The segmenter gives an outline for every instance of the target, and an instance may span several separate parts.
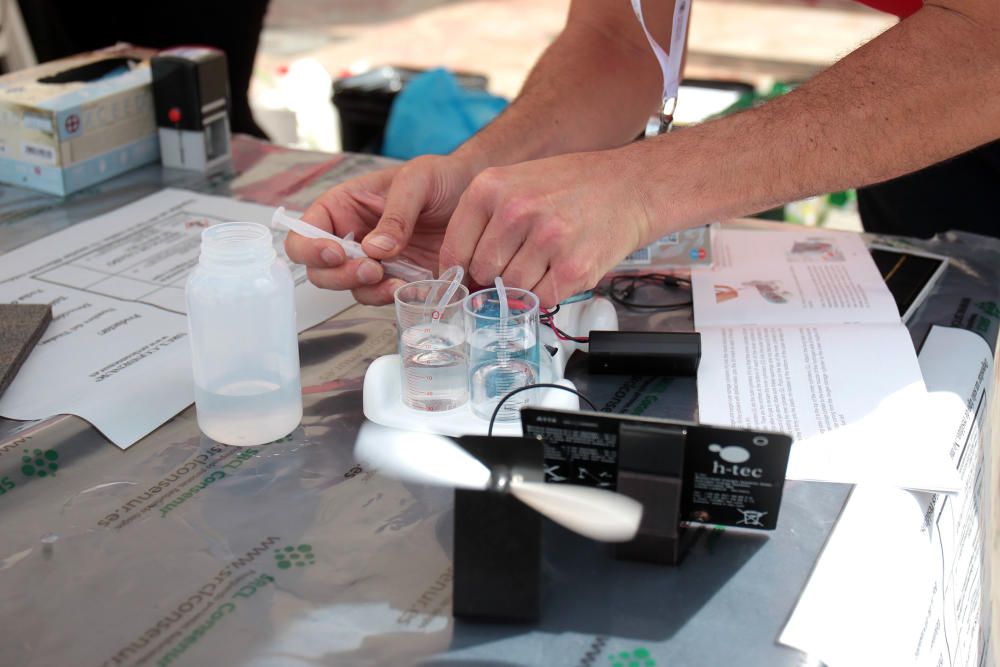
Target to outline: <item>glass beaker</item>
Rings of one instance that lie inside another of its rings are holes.
[[[533,293],[519,288],[506,288],[508,318],[502,319],[497,288],[489,288],[475,293],[465,300],[465,332],[469,344],[470,390],[470,405],[473,412],[481,418],[490,419],[499,401],[513,390],[539,382],[539,356],[538,333],[539,301]],[[524,391],[504,401],[496,420],[505,421],[518,419],[520,408],[529,402],[533,391]]]
[[[462,317],[462,303],[468,295],[468,288],[459,284],[445,305],[440,303],[452,282],[445,280],[424,280],[407,284],[397,289],[394,295],[398,328],[398,345],[401,363],[402,400],[408,407],[425,411],[446,411],[462,406],[468,401],[468,359]]]

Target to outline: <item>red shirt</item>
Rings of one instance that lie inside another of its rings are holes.
[[[858,0],[858,1],[875,9],[896,15],[901,18],[906,18],[920,9],[923,4],[923,0]]]

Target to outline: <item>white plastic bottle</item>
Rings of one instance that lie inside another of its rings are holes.
[[[279,439],[295,429],[302,418],[301,390],[294,299],[294,284],[290,271],[274,250],[271,232],[265,225],[243,222],[217,224],[203,231],[199,263],[187,279],[186,294],[198,424],[203,433],[221,443],[239,446],[259,445]]]

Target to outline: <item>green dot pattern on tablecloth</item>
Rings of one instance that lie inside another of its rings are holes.
[[[23,450],[21,473],[27,477],[36,477],[43,478],[54,474],[58,469],[58,453],[53,450],[42,451],[41,449],[36,449],[29,453],[28,449]]]
[[[612,654],[608,656],[610,667],[655,667],[656,663],[647,649],[643,648],[638,648],[630,652],[623,651],[616,654]]]
[[[301,567],[315,563],[315,557],[312,551],[312,546],[307,544],[302,544],[297,546],[290,546],[275,551],[276,562],[279,569],[290,569],[292,566]]]

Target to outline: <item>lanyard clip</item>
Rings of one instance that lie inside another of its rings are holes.
[[[647,125],[645,135],[647,138],[656,136],[667,133],[671,130],[677,101],[676,96],[665,98],[658,113],[652,117]]]

